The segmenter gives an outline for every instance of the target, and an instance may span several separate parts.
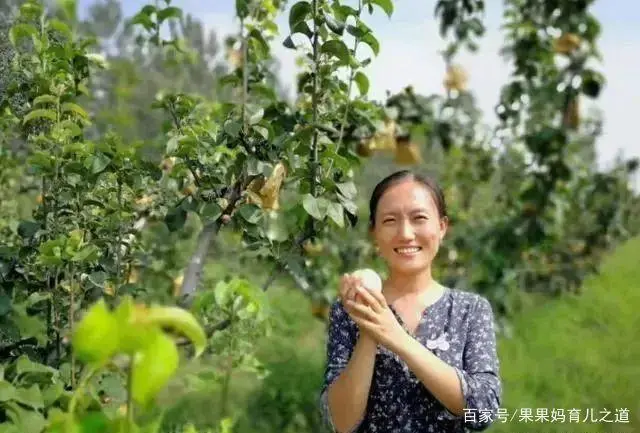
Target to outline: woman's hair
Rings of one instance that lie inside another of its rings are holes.
[[[388,176],[379,182],[374,189],[370,199],[369,208],[369,228],[375,227],[375,217],[378,204],[381,198],[388,189],[400,182],[406,180],[412,180],[420,183],[426,187],[430,192],[438,210],[439,218],[448,217],[447,213],[445,200],[443,192],[436,180],[428,176],[414,173],[409,170],[400,170]]]

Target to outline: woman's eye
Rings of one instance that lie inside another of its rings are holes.
[[[418,219],[425,220],[428,218],[424,215],[420,215],[416,217]]]
[[[395,221],[392,219],[386,219],[382,222],[385,223],[387,223]]]

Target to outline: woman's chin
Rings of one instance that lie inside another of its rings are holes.
[[[391,266],[393,271],[404,274],[412,274],[421,272],[429,268],[429,264],[424,260],[409,260],[403,259],[401,260],[395,260]]]

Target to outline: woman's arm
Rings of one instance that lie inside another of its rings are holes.
[[[465,416],[464,409],[468,409],[470,417],[464,417],[466,426],[474,430],[482,430],[488,427],[494,419],[501,402],[501,385],[492,310],[490,304],[486,299],[479,297],[471,312],[466,345],[463,354],[463,369],[458,369],[447,364],[408,334],[402,343],[397,346],[399,355],[422,383],[443,405],[448,412],[446,417],[457,418]]]
[[[373,374],[377,343],[365,335],[361,335],[356,344],[351,358],[346,367],[335,381],[328,389],[328,399],[329,411],[335,430],[341,433],[353,431],[363,420],[365,413]]]
[[[373,373],[377,348],[377,343],[370,337],[363,333],[359,333],[340,303],[336,302],[331,309],[327,348],[327,363],[325,375],[325,382],[321,395],[321,400],[323,416],[328,425],[335,431],[342,433],[355,431],[364,419]]]
[[[458,416],[463,415],[464,403],[464,398],[459,378],[454,368],[439,358],[418,341],[406,333],[404,340],[398,344],[397,355],[406,363],[409,368],[431,393],[437,399],[453,414]]]

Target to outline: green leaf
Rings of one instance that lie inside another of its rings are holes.
[[[43,8],[40,4],[32,2],[26,2],[20,6],[20,14],[26,17],[32,18],[36,18],[40,16],[43,12]]]
[[[52,405],[62,396],[64,392],[64,388],[61,382],[56,382],[42,390],[42,395],[44,402],[45,407],[48,407]]]
[[[269,129],[268,129],[265,127],[256,125],[252,128],[257,132],[266,140],[270,139],[269,138]]]
[[[178,18],[182,17],[182,11],[180,8],[176,7],[166,7],[168,8],[161,9],[157,14],[157,19],[159,24],[166,20],[166,19],[173,18]]]
[[[345,227],[344,226],[344,213],[343,206],[339,203],[331,202],[328,206],[327,212],[329,217],[341,228]]]
[[[349,51],[345,43],[341,40],[329,40],[322,45],[321,50],[322,53],[334,55],[336,57],[344,64],[348,64],[350,57]]]
[[[351,7],[346,5],[342,5],[336,2],[331,5],[331,7],[337,20],[342,22],[346,22],[349,16],[358,17],[358,11]]]
[[[158,325],[163,329],[169,329],[186,337],[191,341],[195,349],[195,356],[197,357],[201,355],[205,349],[207,338],[204,330],[193,314],[183,308],[164,306],[153,306],[149,309],[145,319],[146,323]]]
[[[340,192],[345,198],[349,199],[353,199],[357,195],[357,191],[356,187],[354,183],[350,181],[351,182],[337,183],[336,185]]]
[[[38,31],[35,26],[30,24],[22,23],[21,24],[17,24],[12,27],[9,32],[9,39],[12,45],[16,46],[19,39],[23,37],[33,37],[38,35]]]
[[[181,229],[184,225],[186,221],[187,217],[187,211],[181,207],[175,207],[168,211],[165,217],[165,223],[170,231],[174,232]]]
[[[368,33],[364,35],[363,35],[361,39],[361,41],[367,44],[372,49],[373,53],[377,56],[379,53],[380,48],[378,40],[374,37],[372,33]]]
[[[53,104],[57,104],[58,100],[59,99],[55,96],[46,94],[45,95],[41,95],[35,98],[33,102],[34,105],[38,105],[50,103]]]
[[[66,19],[71,22],[75,22],[77,19],[77,0],[58,0],[59,9],[63,11]]]
[[[374,4],[377,5],[382,8],[385,13],[389,16],[390,18],[393,13],[394,9],[392,0],[369,0],[370,4]]]
[[[359,71],[355,74],[354,79],[357,85],[361,95],[364,95],[368,93],[369,87],[370,86],[368,77],[363,73]]]
[[[66,132],[71,137],[76,137],[81,135],[82,134],[82,130],[74,121],[67,119],[58,124],[61,130]]]
[[[246,110],[247,108],[247,113],[245,114],[249,117],[248,118],[247,120],[250,125],[254,125],[261,121],[264,115],[264,110],[262,107],[251,105],[247,105]]]
[[[144,349],[138,352],[134,358],[132,369],[131,392],[132,398],[139,404],[146,407],[150,403],[151,403],[157,394],[167,383],[177,370],[179,359],[179,354],[176,346],[173,340],[158,330],[152,334],[151,339]]]
[[[332,31],[338,35],[342,36],[344,32],[345,28],[345,22],[339,21],[330,14],[326,13],[324,15],[325,21],[330,30]]]
[[[222,213],[222,208],[216,203],[212,202],[210,203],[206,203],[203,207],[201,211],[201,217],[208,222],[212,222],[216,220],[220,217]]]
[[[165,152],[168,155],[172,155],[177,150],[178,146],[178,137],[176,136],[172,136],[167,142]]]
[[[38,317],[28,315],[25,306],[14,305],[11,317],[12,321],[18,329],[22,338],[35,337],[40,345],[44,345],[47,339],[46,328],[46,324]]]
[[[231,136],[235,138],[237,138],[239,134],[242,129],[242,125],[241,123],[236,121],[228,120],[224,125],[224,131]]]
[[[18,227],[18,235],[23,238],[31,238],[41,227],[40,223],[33,221],[21,221]]]
[[[302,206],[309,215],[318,220],[322,220],[326,214],[326,207],[323,208],[321,200],[308,193],[303,196]]]
[[[82,319],[76,326],[72,339],[73,350],[76,355],[81,362],[99,365],[107,361],[115,354],[119,347],[119,324],[114,314],[108,308],[103,298],[92,305]]]
[[[257,42],[259,47],[260,47],[260,51],[261,57],[267,57],[269,54],[269,45],[264,38],[259,30],[256,29],[252,29],[249,33],[249,38],[251,38]]]
[[[51,299],[51,295],[50,293],[42,292],[35,292],[29,295],[29,296],[24,303],[27,308],[30,308],[39,303],[43,301]]]
[[[38,411],[27,409],[14,402],[5,403],[6,416],[15,426],[17,432],[24,433],[41,433],[47,425],[47,422],[42,414]],[[2,426],[7,425],[3,423]]]
[[[300,33],[306,35],[310,40],[313,36],[313,33],[309,26],[306,22],[303,21],[296,24],[296,25],[291,28],[291,34],[293,34]]]
[[[301,22],[306,21],[309,17],[312,11],[312,8],[310,3],[306,1],[300,1],[292,6],[290,10],[289,19],[289,24],[292,34],[293,32],[293,28]]]
[[[287,36],[284,41],[283,44],[286,48],[292,49],[296,49],[296,47],[291,37],[292,36]]]
[[[15,399],[16,393],[16,389],[13,385],[3,380],[1,381],[0,382],[0,402],[5,402],[10,401]]]
[[[250,0],[236,0],[236,13],[239,19],[240,18],[244,18],[248,16],[249,14],[249,4]]]
[[[38,363],[32,361],[25,355],[21,355],[18,360],[16,364],[16,375],[21,376],[27,374],[33,374],[38,375],[42,374],[46,375],[50,375],[57,378],[59,376],[59,372],[55,369],[51,367]]]
[[[41,393],[39,388],[35,383],[29,388],[17,388],[16,391],[14,400],[22,404],[30,407],[34,409],[44,409],[44,401]]]
[[[361,38],[365,35],[370,32],[370,30],[359,27],[354,26],[349,24],[346,28],[348,33],[357,38]]]
[[[12,311],[11,302],[11,298],[4,293],[0,293],[0,317],[3,317]],[[2,401],[1,398],[0,401]]]
[[[96,154],[91,156],[87,159],[91,162],[89,166],[92,174],[96,174],[100,173],[105,170],[111,161],[111,159],[105,155],[101,153]],[[86,163],[85,166],[86,168]]]
[[[78,115],[84,119],[88,119],[88,115],[84,109],[78,105],[74,103],[68,102],[64,103],[63,103],[61,108],[63,113],[74,113]]]
[[[144,26],[145,30],[150,31],[154,29],[155,25],[155,24],[149,15],[142,12],[140,12],[133,17],[130,22],[131,25],[139,25]]]
[[[246,221],[250,224],[256,224],[262,219],[263,213],[260,207],[254,204],[245,204],[240,206],[237,211],[240,216]]]
[[[72,32],[70,28],[67,24],[60,20],[55,18],[51,18],[48,23],[49,27],[63,34],[69,41],[73,40],[73,36]]]
[[[89,274],[88,278],[89,282],[90,282],[96,286],[102,288],[107,278],[107,274],[105,272],[101,271],[97,271],[90,274]]]
[[[26,115],[23,120],[23,123],[27,123],[27,122],[35,119],[39,119],[43,118],[48,119],[54,122],[57,121],[57,116],[55,112],[51,110],[45,109],[35,109]]]
[[[79,426],[78,424],[79,432],[77,433],[107,433],[112,430],[110,429],[111,423],[109,419],[105,413],[101,412],[89,412],[82,415],[79,420]],[[141,433],[144,431],[140,430]]]
[[[91,262],[97,260],[99,256],[99,252],[98,248],[94,245],[88,245],[83,248],[79,251],[74,254],[71,259],[72,262]]]

